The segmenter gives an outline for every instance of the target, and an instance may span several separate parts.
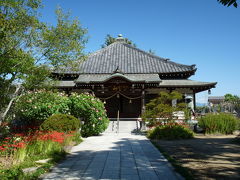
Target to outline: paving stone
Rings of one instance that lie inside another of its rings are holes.
[[[120,175],[119,174],[115,174],[109,173],[111,174],[103,174],[101,177],[101,179],[120,179]]]
[[[125,168],[122,168],[121,171],[121,175],[137,175],[138,173],[138,172],[137,168],[133,169],[135,168],[127,168],[129,169]]]
[[[56,180],[63,178],[63,175],[65,174],[57,173],[49,173],[45,175],[43,179],[46,180],[48,180],[52,179],[50,180],[55,179],[53,180],[58,179]]]
[[[128,168],[135,167],[136,166],[135,162],[131,162],[123,163],[122,161],[121,166],[123,168]]]
[[[49,159],[45,159],[36,161],[35,162],[40,164],[44,164],[50,161],[51,159],[52,158],[47,158]]]
[[[150,171],[144,170],[146,171],[139,171],[139,176],[141,180],[147,180],[145,179],[152,180],[159,180],[160,179],[154,171]]]
[[[127,174],[123,174],[122,176],[121,174],[121,180],[140,180],[139,176],[138,175],[134,175],[130,174],[131,175]]]
[[[29,167],[31,168],[26,168],[22,170],[24,172],[22,173],[29,174],[36,172],[39,167]]]
[[[69,167],[65,168],[60,168],[56,167],[52,169],[51,168],[51,173],[62,173],[68,171],[69,171],[70,168]]]
[[[129,131],[121,129],[121,131],[126,131],[126,133],[105,133],[101,136],[95,136],[87,138],[79,145],[72,148],[70,154],[65,161],[53,168],[51,172],[44,175],[43,180],[52,179],[56,180],[58,179],[95,180],[99,179],[104,180],[104,179],[109,180],[117,179],[126,180],[145,180],[166,179],[173,180],[180,179],[173,170],[167,161],[162,155],[151,143],[145,136],[131,134]]]

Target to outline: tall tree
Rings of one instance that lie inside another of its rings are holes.
[[[107,36],[106,36],[104,44],[100,46],[103,48],[110,45],[111,44],[115,42],[116,42],[117,38],[112,37],[111,35],[107,34]],[[136,44],[132,42],[132,41],[127,38],[124,38],[125,43],[129,44],[135,47],[136,47]]]
[[[239,96],[230,94],[226,94],[224,97],[225,104],[224,102],[225,109],[227,106],[227,110],[231,112],[232,114],[235,110],[236,111],[238,116],[240,116],[240,98]]]
[[[56,12],[57,18],[57,25],[53,26],[40,21],[38,10],[43,6],[41,0],[1,0],[0,3],[0,87],[0,110],[9,100],[11,92],[14,92],[13,87],[13,83],[20,83],[27,88],[33,89],[45,85],[44,80],[48,79],[48,74],[52,68],[72,63],[77,59],[84,57],[83,49],[87,40],[86,36],[87,30],[82,27],[77,19],[71,21],[69,13],[63,13],[62,8],[57,8]]]
[[[237,8],[238,5],[237,0],[216,0],[221,3],[225,6],[232,6],[232,5]]]

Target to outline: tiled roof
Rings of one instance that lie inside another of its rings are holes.
[[[89,55],[87,59],[84,62],[80,64],[76,71],[70,71],[67,67],[63,73],[96,74],[110,74],[118,68],[125,74],[129,74],[133,73],[137,74],[162,73],[167,73],[190,72],[194,72],[196,69],[194,64],[190,66],[176,63],[169,60],[151,54],[141,50],[123,42],[116,42],[112,44]],[[55,71],[55,73],[59,73],[64,71]]]
[[[128,81],[138,83],[142,82],[145,83],[160,83],[161,81],[158,74],[126,74],[116,73],[114,74],[80,74],[78,78],[75,82],[78,83],[102,83],[107,81],[113,78],[119,77]]]
[[[181,79],[179,80],[162,80],[161,84],[160,82],[160,87],[197,87],[206,86],[213,87],[218,83],[216,82],[203,82],[197,81],[186,79]]]
[[[223,96],[209,96],[208,99],[211,100],[224,100],[226,98]]]

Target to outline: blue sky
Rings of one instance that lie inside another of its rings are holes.
[[[220,96],[229,93],[240,95],[240,78],[239,74],[240,64],[240,7],[237,9],[233,7],[224,7],[215,0],[133,0],[123,0],[119,1],[115,0],[43,0],[44,7],[41,11],[42,15],[42,20],[51,24],[56,24],[56,18],[54,12],[58,5],[66,11],[70,11],[72,17],[77,17],[80,21],[83,27],[88,29],[89,40],[86,46],[86,52],[92,52],[100,49],[107,34],[114,36],[120,34],[132,40],[140,49],[147,50],[152,49],[156,55],[166,58],[170,58],[173,61],[187,65],[196,64],[198,69],[196,73],[191,79],[201,81],[218,82],[217,87],[212,90],[212,96]],[[196,97],[198,102],[206,101],[207,97],[207,92],[201,93]]]

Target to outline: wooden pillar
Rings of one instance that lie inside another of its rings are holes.
[[[197,93],[193,92],[193,107],[195,113],[196,107],[196,94]]]
[[[142,94],[142,96],[141,101],[142,99],[141,106],[141,114],[142,116],[145,111],[145,92],[143,89]]]
[[[145,111],[145,91],[143,88],[142,93],[142,99],[141,97],[142,103],[141,102],[142,105],[141,114],[142,116]],[[140,127],[142,130],[146,130],[146,126],[144,121],[140,120],[141,122],[139,123],[141,123]]]

